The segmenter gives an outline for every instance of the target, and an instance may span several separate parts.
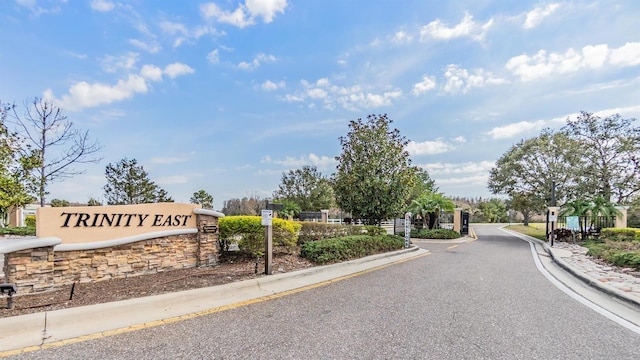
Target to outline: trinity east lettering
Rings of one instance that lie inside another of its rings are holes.
[[[61,215],[65,221],[61,227],[133,227],[131,226],[141,227],[150,225],[156,227],[187,226],[187,221],[193,215],[166,215],[158,214],[151,217],[149,214],[132,214],[114,213],[110,214],[104,213],[71,213],[63,212]]]

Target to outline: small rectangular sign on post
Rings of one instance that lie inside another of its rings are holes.
[[[558,220],[558,216],[559,208],[557,207],[549,207],[549,221],[552,222],[557,222]]]
[[[262,224],[265,228],[265,275],[272,275],[272,229],[273,210],[262,210]]]
[[[273,210],[262,210],[261,214],[262,216],[262,225],[265,226],[272,226]]]
[[[405,248],[409,248],[410,244],[410,240],[411,220],[411,214],[412,213],[409,212],[405,213],[404,222],[405,244]]]
[[[580,230],[579,217],[577,216],[567,216],[566,219],[566,228],[573,231]]]

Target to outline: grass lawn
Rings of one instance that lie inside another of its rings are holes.
[[[546,225],[543,223],[530,223],[529,226],[519,225],[510,225],[506,227],[506,229],[521,233],[541,240],[546,241],[545,235],[546,229]]]

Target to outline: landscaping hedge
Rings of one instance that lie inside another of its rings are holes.
[[[376,236],[362,235],[349,236],[325,239],[324,240],[307,242],[301,246],[301,256],[306,258],[315,263],[320,264],[325,264],[339,262],[363,257],[379,253],[402,249],[404,246],[404,238],[393,235],[378,235]]]
[[[619,241],[640,241],[640,229],[632,228],[605,228],[600,231],[600,238],[605,239]]]
[[[410,238],[423,239],[455,239],[461,237],[461,234],[453,230],[445,229],[412,229],[410,233]],[[404,233],[401,233],[400,236],[404,236]]]
[[[264,250],[265,232],[264,226],[261,223],[261,217],[257,216],[228,216],[219,219],[219,238],[220,246],[223,251],[228,251],[230,245],[237,242],[240,251],[252,254],[254,256],[261,256]],[[300,229],[300,225],[295,222],[277,218],[273,218],[272,223],[273,245],[283,247],[292,247],[296,246]]]
[[[10,227],[0,228],[0,235],[5,235],[26,236],[34,236],[36,235],[36,231],[35,227],[31,227],[27,226],[29,227]]]
[[[355,235],[368,235],[372,236],[385,234],[386,230],[377,226],[341,225],[316,222],[298,222],[301,226],[301,228],[298,239],[298,245],[301,245],[307,242],[330,238]]]

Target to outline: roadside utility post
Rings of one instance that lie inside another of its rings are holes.
[[[411,220],[411,214],[410,212],[406,212],[404,218],[404,229],[405,237],[404,235],[405,241],[405,248],[409,248],[410,244],[410,240]]]
[[[556,223],[558,220],[558,214],[559,208],[554,206],[548,208],[550,227],[550,246],[553,247],[554,243],[554,235],[555,237],[554,231]]]
[[[265,228],[265,275],[272,275],[272,226],[273,210],[262,210],[262,224]]]

